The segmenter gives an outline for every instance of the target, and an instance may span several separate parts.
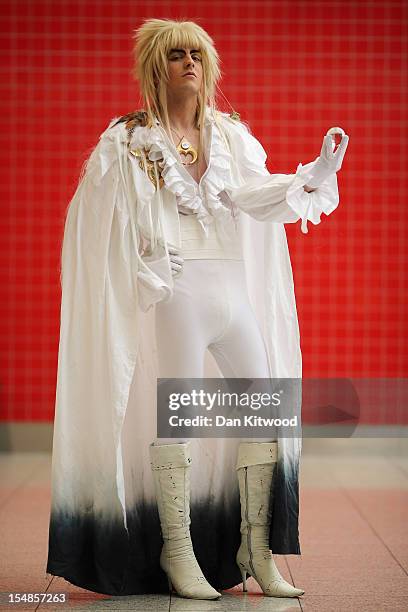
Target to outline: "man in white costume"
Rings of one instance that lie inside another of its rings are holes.
[[[165,439],[156,437],[156,378],[204,378],[204,351],[210,349],[224,377],[301,378],[301,354],[292,273],[284,225],[302,219],[302,231],[307,233],[307,220],[318,225],[321,213],[330,214],[338,205],[337,177],[349,139],[340,128],[332,128],[324,139],[319,158],[289,174],[268,174],[265,151],[236,113],[229,115],[216,109],[214,94],[220,76],[218,55],[208,34],[196,23],[154,19],[146,21],[136,33],[136,74],[147,109],[112,120],[90,156],[67,213],[62,250],[61,280],[62,288],[61,321],[52,468],[52,495],[47,572],[93,591],[115,595],[167,592],[167,584],[185,598],[216,599],[225,590],[253,575],[267,597],[297,597],[305,592],[286,582],[278,572],[272,554],[300,554],[298,534],[298,473],[302,439]],[[342,140],[334,153],[333,132],[342,132]],[[301,392],[293,411],[300,414]]]

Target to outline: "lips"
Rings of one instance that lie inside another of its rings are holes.
[[[195,73],[189,72],[187,73],[186,73],[182,76],[196,76]]]

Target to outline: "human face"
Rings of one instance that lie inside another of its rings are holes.
[[[171,49],[168,54],[168,64],[169,80],[167,85],[169,93],[179,94],[182,93],[193,93],[197,94],[200,90],[203,76],[202,63],[202,55],[200,51],[195,49],[181,48],[183,49]]]

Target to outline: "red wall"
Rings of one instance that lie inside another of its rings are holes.
[[[323,136],[330,126],[342,126],[351,138],[339,179],[340,207],[305,236],[297,226],[286,225],[294,271],[306,377],[401,377],[406,375],[406,330],[404,314],[407,253],[405,242],[407,206],[406,113],[407,5],[402,1],[242,1],[148,2],[108,0],[54,1],[18,0],[0,3],[2,31],[1,42],[2,168],[1,261],[1,403],[3,420],[52,420],[54,409],[59,327],[60,294],[58,268],[65,210],[74,191],[82,162],[111,118],[140,107],[139,95],[130,75],[132,34],[145,17],[196,19],[213,37],[222,58],[222,90],[269,152],[269,171],[295,173],[297,164],[312,161],[319,153]]]

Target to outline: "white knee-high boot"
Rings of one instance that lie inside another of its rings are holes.
[[[277,462],[277,442],[265,443],[244,442],[239,444],[236,467],[239,484],[241,507],[241,544],[236,556],[236,560],[241,572],[243,583],[243,590],[246,591],[246,574],[254,577],[265,595],[275,597],[296,597],[304,594],[304,590],[293,587],[281,576],[275,564],[272,553],[269,548],[269,534],[271,519],[271,485]]]
[[[183,597],[198,599],[216,599],[222,596],[207,581],[202,572],[194,554],[190,533],[190,479],[189,472],[191,463],[190,442],[181,444],[157,445],[151,444],[150,449],[151,466],[153,471],[162,535],[164,542],[160,557],[160,565],[167,575],[170,591],[173,585],[178,594]]]

